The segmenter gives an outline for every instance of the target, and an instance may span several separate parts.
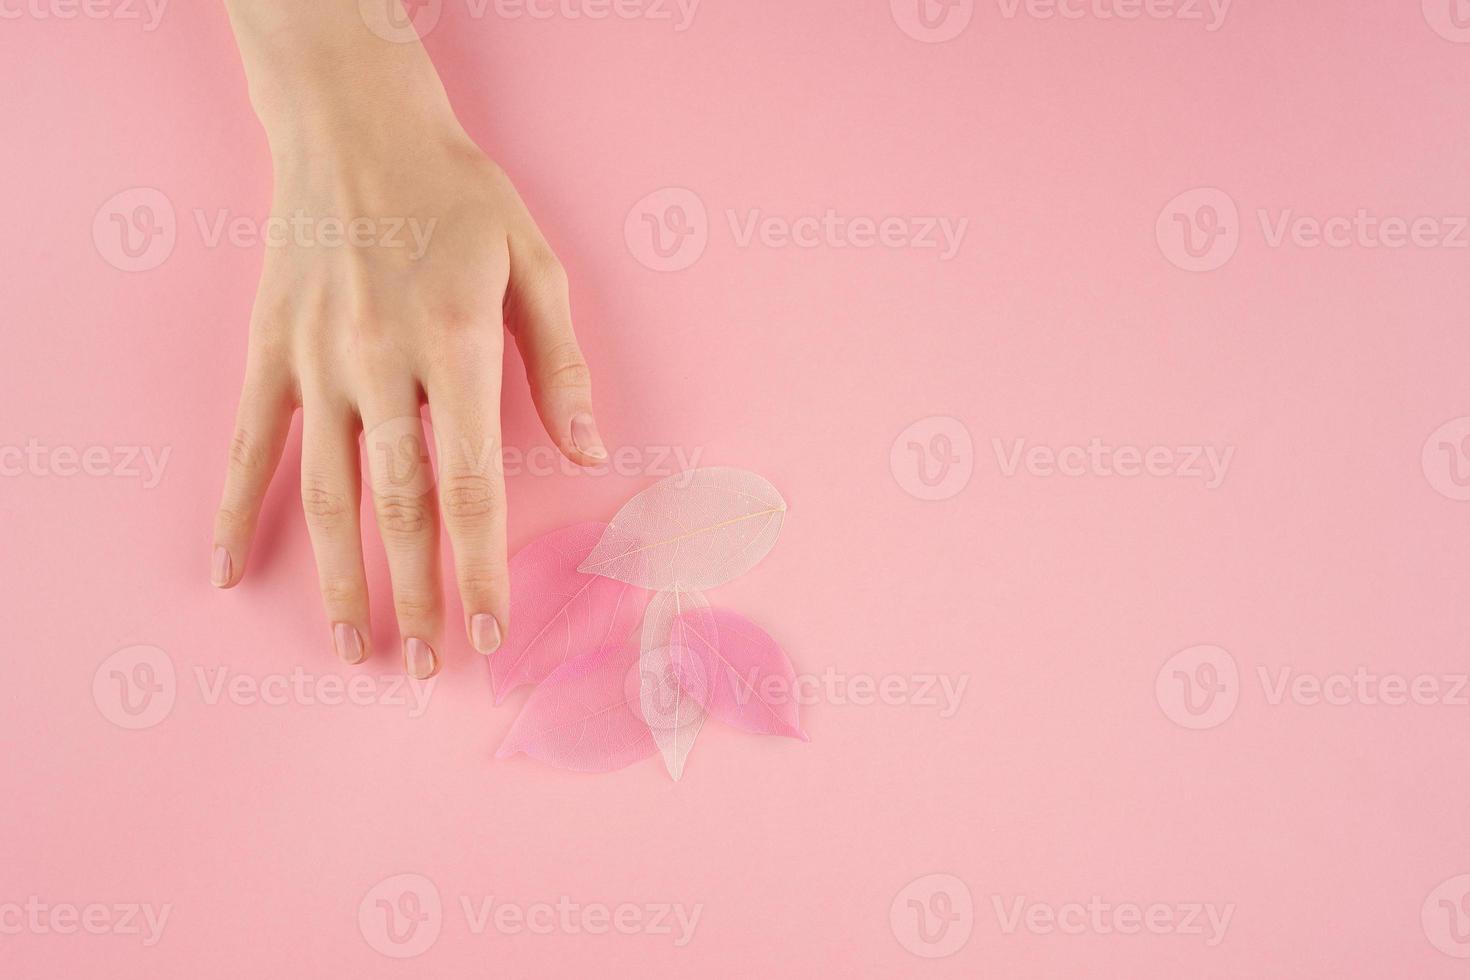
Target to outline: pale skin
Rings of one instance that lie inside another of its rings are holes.
[[[364,663],[372,648],[360,524],[362,437],[376,522],[386,551],[405,670],[424,679],[439,671],[446,627],[439,555],[440,525],[448,532],[470,646],[491,655],[510,630],[505,497],[500,460],[500,391],[504,333],[508,328],[522,353],[538,415],[561,452],[577,465],[592,466],[608,459],[593,417],[589,371],[573,332],[566,274],[506,175],[464,134],[422,44],[415,39],[387,40],[368,28],[357,0],[225,0],[249,79],[251,100],[269,138],[276,176],[272,215],[305,229],[269,246],[250,324],[247,363],[221,504],[215,521],[211,579],[221,589],[236,586],[244,576],[260,510],[297,409],[302,413],[301,493],[336,655],[349,664]],[[420,409],[427,403],[432,418],[438,473],[428,470]]]

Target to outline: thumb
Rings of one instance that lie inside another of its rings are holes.
[[[519,253],[513,247],[507,298],[507,322],[523,358],[534,403],[544,427],[562,453],[573,462],[587,467],[607,461],[608,453],[599,434],[593,413],[590,372],[575,336],[571,319],[568,279],[562,266],[545,246]]]

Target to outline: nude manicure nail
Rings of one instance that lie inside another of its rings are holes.
[[[580,452],[593,459],[606,459],[608,454],[597,431],[593,417],[587,413],[579,413],[571,420],[571,436],[573,444]]]
[[[232,572],[232,560],[230,554],[224,547],[216,546],[213,553],[211,574],[212,584],[216,587],[224,587],[229,583]]]
[[[346,623],[336,623],[333,628],[334,642],[339,657],[347,664],[354,665],[361,663],[365,658],[365,645],[359,631],[351,625]]]
[[[409,675],[417,679],[425,680],[433,676],[437,668],[437,658],[432,648],[423,640],[416,638],[408,638],[405,644],[404,651],[406,668]]]
[[[477,614],[471,618],[471,638],[474,648],[482,654],[488,655],[494,652],[500,645],[502,641],[502,635],[498,622],[493,616],[486,614]]]

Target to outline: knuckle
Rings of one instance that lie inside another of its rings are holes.
[[[462,563],[458,571],[458,580],[461,593],[466,599],[481,602],[488,601],[494,597],[507,595],[509,591],[509,576],[504,568],[477,563],[466,565]]]
[[[437,597],[432,592],[418,589],[405,589],[394,592],[394,603],[395,613],[401,622],[411,623],[422,622],[433,618],[437,611],[438,603]]]
[[[445,479],[442,486],[443,506],[446,521],[459,526],[481,523],[496,513],[499,507],[501,495],[494,481],[481,474],[459,474]]]
[[[296,317],[295,303],[283,301],[271,301],[260,306],[255,310],[250,328],[250,362],[264,369],[277,369],[289,363],[292,352],[292,324]]]
[[[484,312],[464,305],[447,305],[438,310],[434,316],[444,333],[455,336],[464,335],[476,336],[489,334],[490,321]]]
[[[362,371],[368,380],[377,383],[399,376],[404,372],[406,352],[383,328],[374,326],[359,328],[353,344],[355,365]]]
[[[352,579],[331,578],[322,580],[320,588],[323,598],[329,609],[346,609],[360,605],[366,593],[361,583]]]
[[[538,287],[545,292],[559,298],[568,295],[570,286],[569,276],[563,264],[548,250],[537,255],[532,261],[532,275]]]
[[[302,498],[303,508],[308,524],[318,529],[329,530],[340,528],[344,524],[349,512],[346,495],[329,487],[320,481],[304,481],[302,487]]]
[[[229,451],[229,456],[232,467],[237,470],[250,475],[258,475],[269,464],[269,453],[266,447],[255,434],[244,428],[237,428],[232,436]]]
[[[442,377],[454,383],[467,384],[484,377],[493,370],[498,372],[503,342],[501,331],[489,329],[486,317],[472,317],[452,318],[447,316],[439,319],[440,328],[432,333],[422,356],[426,357],[436,377]]]
[[[221,507],[216,513],[216,529],[222,534],[240,534],[248,531],[251,522],[248,514],[235,508]]]
[[[377,512],[380,528],[385,534],[401,537],[419,536],[429,528],[431,519],[430,510],[422,498],[399,494],[390,494],[377,499]]]
[[[540,299],[550,298],[558,300],[564,299],[569,293],[569,276],[564,266],[551,249],[542,243],[530,246],[513,259],[513,268],[518,263],[517,277],[519,287],[528,290]]]
[[[576,342],[564,342],[557,345],[547,352],[543,359],[540,372],[542,386],[551,389],[585,389],[591,387],[591,377],[590,370]]]
[[[501,165],[479,153],[474,153],[473,158],[480,169],[483,179],[498,186],[511,186],[511,180],[509,174]]]

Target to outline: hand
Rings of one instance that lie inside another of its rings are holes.
[[[301,494],[336,650],[347,663],[361,663],[370,650],[369,607],[360,536],[359,430],[363,434],[375,514],[387,555],[406,670],[425,679],[440,667],[443,610],[438,549],[440,517],[449,533],[470,643],[483,654],[494,652],[510,625],[499,411],[504,325],[510,326],[525,360],[538,413],[557,446],[572,462],[591,466],[607,459],[593,419],[588,370],[573,333],[566,275],[509,181],[430,97],[411,111],[358,98],[362,79],[307,82],[319,98],[302,98],[299,78],[290,99],[262,99],[259,71],[251,70],[252,94],[271,138],[277,177],[270,241],[250,329],[249,353],[223,499],[215,522],[213,584],[229,588],[241,581],[258,515],[297,406],[303,413]],[[419,409],[427,401],[432,417],[439,479],[430,470]],[[317,109],[298,113],[287,109],[298,100]],[[369,51],[388,43],[365,36]]]

